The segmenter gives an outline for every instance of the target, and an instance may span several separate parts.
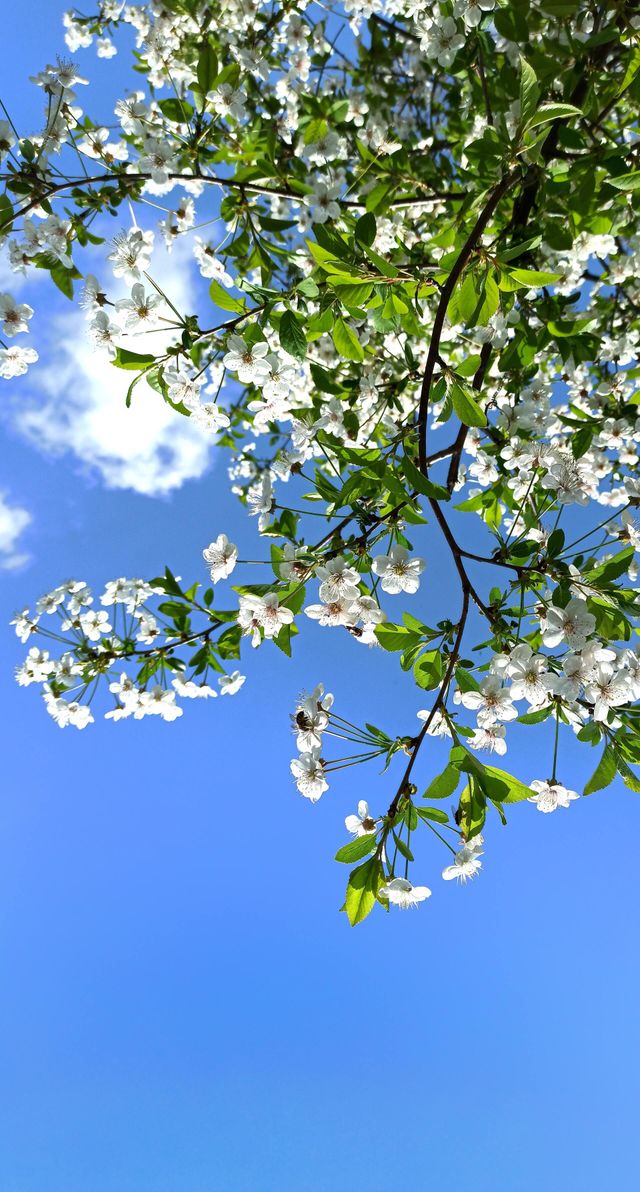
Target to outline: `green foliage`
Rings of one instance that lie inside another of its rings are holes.
[[[637,714],[637,423],[640,392],[637,244],[640,236],[640,170],[633,142],[640,100],[640,50],[626,11],[612,0],[588,11],[575,0],[497,5],[474,25],[444,0],[424,13],[407,4],[365,20],[348,57],[335,36],[336,9],[319,6],[304,13],[305,47],[289,45],[292,6],[264,6],[230,33],[194,0],[168,0],[148,10],[149,31],[134,58],[142,105],[117,133],[60,101],[57,77],[50,75],[48,127],[27,137],[2,120],[0,231],[16,269],[39,270],[70,300],[89,270],[105,278],[105,292],[85,296],[97,351],[106,344],[116,368],[130,371],[127,406],[143,378],[161,401],[232,453],[232,489],[257,519],[261,543],[239,570],[221,598],[237,556],[211,543],[205,591],[166,572],[110,628],[97,636],[76,609],[66,643],[78,670],[41,663],[49,710],[64,724],[70,708],[100,687],[116,697],[116,716],[135,714],[118,682],[125,672],[135,687],[135,713],[180,714],[178,700],[212,695],[219,676],[235,689],[228,667],[255,654],[293,655],[309,617],[344,642],[345,667],[356,669],[360,644],[376,644],[381,684],[395,665],[425,707],[421,724],[355,725],[318,690],[295,706],[294,725],[306,760],[291,767],[301,793],[315,803],[335,768],[367,760],[394,776],[390,791],[335,860],[352,865],[344,908],[352,925],[395,901],[380,886],[407,879],[443,841],[468,860],[473,839],[533,792],[517,775],[520,733],[536,733],[540,772],[569,783],[574,747],[603,751],[584,794],[603,791],[616,781],[639,794],[640,737]],[[140,250],[140,229],[152,223],[158,189],[163,238],[195,251],[211,299],[196,312],[196,286],[186,309],[156,282],[154,255]],[[161,309],[149,350],[137,351],[136,304],[122,306],[109,267]],[[0,362],[2,376],[25,371],[28,307],[8,312]],[[77,34],[115,37],[133,19],[127,7],[115,17],[77,15]],[[446,19],[460,34],[443,57],[434,32]],[[503,749],[509,741],[508,771],[484,761]],[[18,630],[25,641],[42,631],[39,616]],[[411,888],[396,888],[397,902],[411,906]],[[459,587],[450,601],[445,568]]]

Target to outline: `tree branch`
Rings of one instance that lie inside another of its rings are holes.
[[[427,441],[427,421],[430,391],[435,367],[438,358],[440,341],[448,306],[456,285],[479,239],[503,196],[517,180],[521,171],[516,167],[509,171],[492,190],[486,203],[462,248],[442,289],[436,311],[421,390],[418,419],[419,453],[419,468],[426,475],[427,467],[426,445]]]
[[[410,759],[393,800],[387,812],[387,819],[394,820],[400,800],[405,791],[418,753],[438,710],[444,705],[455,667],[460,656],[461,645],[469,610],[470,587],[463,583],[462,608],[455,639],[440,689],[428,716],[420,732],[415,741]]]
[[[26,215],[52,196],[74,188],[80,188],[95,184],[108,183],[130,185],[151,180],[151,175],[147,173],[106,173],[101,175],[85,176],[50,185],[27,203],[15,211],[0,224],[0,234],[6,233],[19,218]],[[219,176],[176,172],[167,175],[173,181],[196,182],[239,190],[267,197],[275,197],[304,202],[304,195],[287,188],[268,187],[246,181],[241,182],[233,178],[224,178]],[[430,195],[406,197],[390,202],[389,206],[398,209],[432,203],[434,199],[461,201],[467,197],[464,192],[445,192],[432,190]],[[349,199],[337,199],[338,203],[345,208],[363,208],[364,201]],[[2,181],[10,180],[14,175],[0,175]],[[34,186],[39,185],[34,179]]]
[[[447,477],[447,490],[452,493],[457,482],[461,457],[469,427],[462,422],[455,442]],[[481,390],[492,352],[492,345],[487,341],[482,347],[480,357],[480,362],[473,378],[472,387],[477,393]]]

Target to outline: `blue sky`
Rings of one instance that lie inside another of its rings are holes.
[[[423,840],[420,877],[434,888],[434,897],[413,914],[375,914],[355,932],[338,912],[347,871],[331,858],[346,836],[342,820],[362,797],[383,808],[396,779],[371,767],[346,771],[316,807],[299,798],[287,771],[292,748],[287,715],[297,691],[322,679],[335,694],[337,711],[400,733],[412,731],[421,699],[391,658],[306,625],[292,663],[268,645],[246,666],[249,680],[238,697],[190,707],[176,724],[98,722],[85,732],[61,731],[46,717],[33,691],[15,687],[11,671],[24,652],[6,624],[13,612],[70,574],[95,583],[120,575],[154,575],[165,561],[186,578],[201,575],[200,549],[222,529],[254,558],[255,526],[228,493],[223,456],[160,499],[130,490],[140,467],[135,452],[116,473],[95,461],[95,437],[77,434],[89,388],[87,377],[64,378],[64,400],[79,402],[69,433],[76,450],[52,456],[51,426],[60,419],[58,317],[72,318],[71,307],[42,289],[32,335],[44,358],[26,381],[3,382],[1,489],[33,518],[19,541],[30,562],[2,573],[4,778],[0,813],[0,1186],[4,1192],[348,1192],[355,1187],[537,1192],[540,1187],[596,1192],[628,1177],[629,1142],[638,1118],[638,1030],[635,1006],[640,966],[632,916],[636,893],[633,852],[639,831],[637,797],[619,785],[547,817],[528,804],[512,809],[508,830],[490,822],[483,875],[464,890],[438,881],[443,855]],[[3,96],[28,130],[35,125],[40,97],[26,80],[64,47],[57,2],[39,0],[5,37]],[[458,597],[435,532],[425,534],[430,563],[414,607],[416,614],[449,615]],[[545,727],[519,732],[510,766],[525,780],[546,774],[550,743]],[[80,58],[103,116],[126,73],[125,57],[106,64],[87,51]],[[567,785],[580,788],[596,760],[564,734],[561,771]],[[52,401],[57,404],[26,438],[22,408]],[[426,785],[443,754],[436,745],[420,760],[419,777]],[[154,462],[158,464],[174,431],[163,428]]]

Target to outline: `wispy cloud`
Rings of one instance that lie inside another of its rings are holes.
[[[12,423],[36,448],[51,455],[73,454],[89,473],[97,474],[109,488],[126,489],[150,496],[166,495],[189,480],[201,477],[208,467],[212,441],[187,418],[176,413],[143,380],[135,387],[131,408],[126,409],[125,396],[134,374],[117,369],[88,341],[85,319],[75,306],[66,313],[56,313],[51,322],[50,348],[41,351],[40,365],[30,373],[31,400],[13,404]],[[170,256],[159,250],[153,254],[152,273],[180,311],[190,311],[194,304],[192,265],[181,253]],[[123,341],[137,352],[157,352],[162,348],[163,334],[152,334]],[[110,296],[121,297],[128,291],[109,286]]]
[[[7,494],[0,491],[0,568],[7,570],[17,570],[28,562],[30,557],[28,553],[18,549],[19,541],[24,531],[28,527],[32,520],[30,513],[25,509],[17,505],[12,504]]]

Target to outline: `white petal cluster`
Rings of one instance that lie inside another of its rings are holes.
[[[379,896],[388,900],[390,904],[396,906],[400,909],[407,909],[414,908],[431,896],[431,890],[425,886],[414,886],[407,878],[395,877],[379,888]]]
[[[550,813],[560,808],[569,808],[570,802],[580,798],[577,792],[568,789],[556,781],[548,780],[534,780],[529,785],[537,793],[528,800],[535,804],[540,812]]]
[[[203,557],[210,570],[210,578],[214,584],[229,577],[236,565],[238,554],[237,546],[231,543],[226,534],[222,533],[203,550]]]
[[[292,717],[299,757],[292,760],[290,768],[300,793],[313,802],[317,801],[328,787],[325,775],[325,764],[321,756],[322,735],[329,725],[329,716],[333,703],[333,694],[325,693],[323,684],[318,684],[310,694],[303,694],[298,700]]]

